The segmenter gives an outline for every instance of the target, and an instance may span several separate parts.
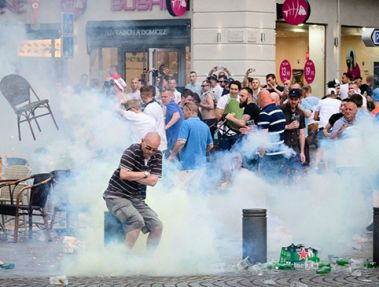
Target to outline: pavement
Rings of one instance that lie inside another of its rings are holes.
[[[95,274],[91,276],[67,276],[68,286],[138,286],[142,287],[152,286],[156,287],[160,286],[181,287],[188,286],[195,287],[218,286],[216,287],[233,286],[286,286],[295,287],[318,286],[379,286],[379,268],[373,269],[365,269],[362,264],[357,264],[346,267],[334,267],[330,274],[316,274],[315,270],[300,269],[287,271],[281,270],[270,270],[260,267],[246,270],[238,269],[236,262],[232,262],[235,269],[231,268],[232,272],[204,275],[168,276],[151,276],[147,275],[133,276],[101,276]],[[49,277],[63,275],[60,270],[60,264],[68,255],[64,253],[63,244],[63,237],[55,234],[53,242],[47,242],[42,230],[36,230],[33,240],[28,240],[25,233],[20,239],[19,243],[10,242],[11,237],[6,237],[0,234],[0,260],[9,263],[15,263],[15,268],[10,270],[0,269],[0,286],[54,286],[49,284]],[[351,257],[364,259],[369,255],[362,250],[371,252],[372,241],[366,241],[367,246],[351,253]]]

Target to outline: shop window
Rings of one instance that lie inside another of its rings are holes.
[[[303,24],[296,26],[281,22],[277,22],[276,27],[276,74],[278,83],[282,86],[279,70],[281,62],[286,59],[290,62],[292,70],[292,83],[299,82],[303,84],[308,84],[304,78],[304,67],[308,57],[314,62],[316,70],[316,76],[313,83],[311,84],[314,95],[321,97],[324,95],[326,82],[325,79],[325,26],[312,24]]]
[[[371,75],[375,75],[376,70],[375,67],[375,63],[379,61],[379,47],[366,47],[362,40],[362,30],[365,28],[359,27],[341,27],[341,55],[340,70],[341,74],[347,72],[352,73],[353,79],[361,75],[364,81],[367,76]]]
[[[18,52],[18,56],[25,57],[33,57],[50,58],[48,57],[57,58],[61,58],[61,39],[43,39],[41,40],[29,40],[22,43],[19,48]]]

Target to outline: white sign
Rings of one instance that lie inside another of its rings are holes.
[[[379,46],[379,28],[364,28],[362,34],[362,39],[366,47],[374,47]]]

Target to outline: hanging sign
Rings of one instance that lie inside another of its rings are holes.
[[[304,77],[308,84],[314,83],[313,82],[315,78],[316,72],[316,71],[314,62],[310,59],[308,59],[305,64],[304,69]]]
[[[311,11],[310,5],[308,1],[306,0],[287,0],[283,3],[282,10],[282,15],[285,21],[290,24],[293,25],[297,25],[305,23],[308,19],[310,15]]]
[[[292,72],[291,66],[289,61],[285,59],[285,60],[282,61],[280,65],[280,78],[282,82],[283,83],[288,80],[291,80]]]
[[[175,17],[179,17],[184,15],[188,10],[189,12],[189,0],[166,0],[166,3],[167,9],[170,14],[171,15]]]

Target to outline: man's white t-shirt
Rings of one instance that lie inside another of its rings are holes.
[[[340,87],[340,99],[343,100],[347,98],[348,98],[348,96],[349,84],[341,84]]]
[[[156,129],[156,122],[154,118],[142,112],[137,113],[132,111],[123,111],[122,114],[125,119],[130,123],[130,134],[131,142],[132,144],[136,143],[140,143],[141,141],[148,132],[158,132]]]
[[[230,94],[227,94],[223,96],[218,100],[217,105],[217,109],[221,109],[224,110],[226,106],[230,99]],[[237,97],[237,101],[239,101],[239,94]]]
[[[213,99],[217,101],[217,103],[222,96],[223,90],[223,88],[218,84],[213,88],[211,88],[211,93],[213,97]]]
[[[161,143],[159,148],[162,152],[163,151],[167,149],[167,142],[165,128],[165,123],[163,111],[162,107],[156,102],[155,103],[154,101],[147,104],[144,110],[144,113],[150,116],[155,119],[156,125],[156,130],[159,134],[161,138]]]
[[[178,105],[181,101],[181,94],[176,88],[174,92],[173,91],[174,96],[174,100]]]
[[[320,122],[319,123],[319,128],[321,128],[325,127],[328,122],[330,118],[333,114],[339,113],[339,109],[341,104],[341,101],[337,99],[331,98],[325,98],[327,99],[320,100],[320,101],[316,109],[319,113]]]

